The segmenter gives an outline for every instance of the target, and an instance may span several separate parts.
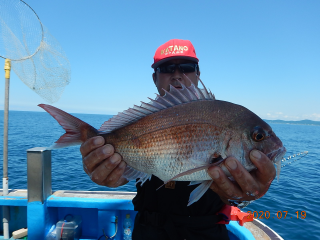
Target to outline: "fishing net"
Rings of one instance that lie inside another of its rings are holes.
[[[0,57],[10,59],[12,68],[16,75],[31,89],[47,101],[51,103],[58,101],[65,87],[70,81],[70,64],[63,50],[57,40],[50,34],[48,30],[41,22],[34,10],[22,0],[0,0]]]

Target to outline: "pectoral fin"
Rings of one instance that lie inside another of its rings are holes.
[[[174,180],[175,179],[186,175],[190,175],[191,174],[202,170],[207,169],[212,166],[216,166],[220,164],[220,163],[224,161],[224,159],[222,159],[214,163],[211,163],[194,168],[181,173],[175,176],[167,181],[165,181],[163,185],[160,186],[157,190],[161,188],[163,186],[170,181]],[[193,182],[197,182],[195,181],[190,183],[191,185],[196,184],[198,184]]]
[[[175,179],[181,177],[185,175],[188,175],[198,171],[200,171],[204,169],[206,169],[212,164],[208,164],[206,165],[192,169],[189,170],[181,173],[175,176],[167,181],[164,182],[163,185],[160,186],[157,190],[159,189],[167,183],[174,180]]]

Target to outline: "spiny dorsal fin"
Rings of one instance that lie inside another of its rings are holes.
[[[211,91],[208,91],[200,79],[199,79],[203,87],[203,90],[194,85],[188,77],[187,78],[192,84],[188,87],[180,82],[182,88],[178,89],[170,85],[170,89],[169,92],[163,89],[165,92],[165,96],[156,95],[158,96],[154,99],[149,98],[150,102],[149,103],[141,102],[141,106],[134,105],[134,107],[117,114],[108,120],[109,121],[104,122],[98,132],[108,133],[113,131],[117,129],[128,125],[146,116],[165,109],[178,105],[194,101],[205,100],[215,100],[215,98]]]

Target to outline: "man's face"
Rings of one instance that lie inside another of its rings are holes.
[[[197,71],[188,73],[182,73],[179,68],[178,69],[177,67],[173,73],[161,73],[158,71],[155,72],[157,73],[153,73],[153,79],[156,86],[160,95],[163,96],[165,93],[163,89],[169,91],[170,87],[169,86],[170,84],[175,87],[177,88],[181,88],[181,86],[180,82],[187,86],[191,85],[189,79],[188,81],[188,77],[193,83],[196,87],[198,84],[198,77],[200,76],[200,72],[198,73],[199,75],[197,75]],[[170,60],[164,63],[163,65],[175,64],[188,63],[193,62],[183,59],[173,59],[175,60]]]

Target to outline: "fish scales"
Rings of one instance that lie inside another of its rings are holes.
[[[137,122],[108,134],[102,135],[106,140],[107,143],[111,144],[115,147],[115,151],[119,152],[130,166],[141,171],[157,175],[163,180],[167,180],[180,173],[204,164],[208,164],[215,152],[221,152],[223,147],[220,143],[224,137],[224,133],[223,129],[217,126],[219,114],[215,112],[216,108],[213,101],[199,101],[186,104],[183,104],[157,112],[143,118]],[[209,175],[204,170],[176,179],[181,181],[206,180],[210,179]]]
[[[194,123],[213,123],[209,115],[211,111],[213,101],[205,100],[201,101],[186,103],[162,110],[149,115],[140,119],[136,122],[122,128],[116,130],[111,133],[105,135],[109,137],[108,141],[121,141],[125,139],[131,139],[146,133],[154,132],[159,130],[168,128],[174,126],[187,124]]]
[[[242,120],[247,118],[243,112],[244,109],[250,112],[250,111],[241,106],[227,102],[217,100],[213,101],[207,100],[201,100],[203,101],[198,101],[181,104],[170,108],[165,109],[142,118],[138,121],[122,128],[117,129],[110,134],[106,134],[111,142],[117,141],[121,141],[125,139],[131,139],[146,133],[154,132],[156,131],[174,126],[188,124],[207,123],[221,128],[222,129],[233,129],[237,128],[240,129],[248,123]],[[256,116],[257,120],[262,120]]]
[[[116,152],[122,155],[123,159],[127,164],[123,176],[129,180],[138,179],[142,183],[154,175],[166,182],[172,179],[182,181],[192,181],[192,184],[199,184],[190,195],[188,206],[198,200],[208,189],[212,182],[207,172],[208,166],[219,165],[226,175],[231,177],[230,173],[224,165],[224,161],[227,157],[234,156],[249,172],[255,168],[250,159],[249,155],[251,150],[256,149],[267,155],[272,161],[278,165],[286,150],[281,141],[275,134],[270,126],[251,111],[239,105],[223,101],[215,100],[213,95],[192,85],[188,87],[182,85],[182,89],[176,89],[170,85],[170,91],[147,104],[143,102],[140,107],[136,105],[108,120],[97,130],[88,124],[65,112],[52,106],[43,104],[39,105],[53,116],[66,131],[49,149],[60,148],[80,144],[92,136],[100,135],[105,138],[105,142],[113,145]],[[191,99],[185,93],[189,91],[194,95]]]
[[[270,127],[257,116],[242,106],[223,101],[215,100],[216,101],[204,100],[181,104],[170,108],[165,109],[142,118],[136,122],[107,134],[102,135],[105,139],[107,143],[111,144],[115,147],[115,151],[120,153],[129,165],[141,171],[153,174],[165,181],[178,173],[209,163],[210,157],[214,154],[222,154],[222,157],[230,156],[237,156],[238,160],[249,170],[255,168],[249,159],[249,151],[243,151],[243,149],[247,150],[246,146],[251,144],[246,139],[249,132],[239,135],[238,132],[244,132],[248,125],[252,124],[252,129],[258,121],[262,127]],[[192,181],[200,175],[202,179],[208,179],[209,175],[204,170],[176,179],[183,181]],[[228,152],[231,139],[234,144],[240,145],[238,148],[234,148]],[[189,134],[194,137],[187,138],[187,142],[181,144],[184,134]],[[249,112],[253,115],[248,119]],[[189,126],[196,126],[193,130]]]
[[[142,135],[133,140],[131,139],[119,142],[111,142],[130,166],[141,171],[156,175],[162,179],[167,180],[180,173],[204,164],[209,163],[212,155],[221,147],[219,144],[219,136],[215,133],[220,130],[209,124],[188,124],[186,125],[180,125],[171,127]],[[192,181],[196,179],[201,180],[208,179],[210,178],[205,171],[200,171],[176,180],[186,181],[187,180]],[[201,175],[201,179],[197,178]]]

